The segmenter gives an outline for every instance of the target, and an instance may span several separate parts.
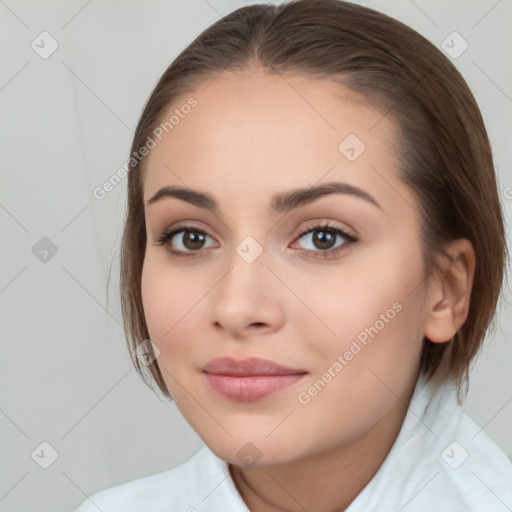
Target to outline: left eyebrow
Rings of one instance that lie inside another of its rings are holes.
[[[270,212],[274,212],[283,213],[310,203],[324,196],[332,194],[344,194],[359,198],[377,207],[382,210],[381,206],[374,197],[362,189],[347,183],[339,182],[331,182],[324,184],[306,188],[300,188],[276,194],[272,197]]]
[[[276,193],[272,197],[270,209],[270,213],[284,213],[308,204],[322,197],[332,194],[343,194],[353,196],[363,200],[377,207],[382,210],[381,206],[374,197],[362,189],[347,183],[339,182],[331,182],[324,184],[311,187],[294,189],[288,191]],[[190,189],[173,186],[166,186],[160,190],[146,202],[148,206],[165,198],[175,198],[187,202],[200,208],[212,211],[216,211],[218,205],[214,197],[209,194]]]

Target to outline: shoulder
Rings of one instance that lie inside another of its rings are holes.
[[[196,454],[183,464],[157,474],[141,478],[97,492],[84,501],[75,512],[96,512],[100,510],[104,512],[160,512],[174,510],[192,511],[197,510],[195,506],[216,486],[229,475],[226,464],[216,457],[205,445]]]
[[[403,440],[403,447],[408,455],[416,456],[418,465],[415,469],[411,468],[409,483],[410,496],[422,511],[420,504],[425,505],[425,511],[432,504],[442,507],[450,506],[456,510],[475,511],[485,510],[489,512],[505,510],[512,505],[512,463],[501,449],[475,422],[462,408],[457,402],[455,385],[447,382],[438,393],[431,394],[432,390],[431,386],[425,386],[424,391],[417,396],[414,403],[418,417],[411,421],[410,438]],[[426,402],[428,407],[424,408]]]
[[[423,460],[430,463],[430,473],[425,472],[434,479],[430,483],[432,498],[437,503],[451,504],[461,510],[474,511],[486,510],[490,512],[506,510],[512,505],[512,463],[498,445],[476,423],[463,409],[457,401],[455,384],[451,382],[443,386],[440,391],[430,399],[430,410],[425,413],[421,419],[431,427],[428,433],[418,424],[417,432],[423,432],[423,441],[417,443]]]
[[[441,476],[445,483],[441,487],[457,496],[459,500],[465,504],[467,510],[485,510],[494,511],[509,510],[512,505],[512,463],[498,445],[462,410],[455,410],[457,421],[451,437],[445,437],[437,460]]]
[[[389,512],[403,509],[418,512],[428,512],[432,510],[476,512],[503,512],[512,510],[512,463],[498,446],[472,419],[457,402],[455,386],[449,383],[445,385],[437,392],[433,394],[433,386],[421,379],[409,406],[407,414],[397,439],[386,459],[372,480],[351,505],[346,512],[366,512],[370,510]]]

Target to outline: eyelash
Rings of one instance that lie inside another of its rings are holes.
[[[322,224],[307,228],[298,235],[297,241],[306,235],[316,231],[327,232],[340,236],[345,240],[343,244],[332,249],[312,251],[313,250],[301,250],[301,252],[310,256],[313,252],[313,257],[325,259],[336,256],[340,251],[345,249],[359,240],[356,237],[327,222]],[[168,243],[177,234],[183,232],[191,232],[206,236],[210,236],[206,232],[193,226],[180,226],[164,232],[155,240],[154,245],[162,246]],[[185,253],[181,251],[177,251],[168,246],[168,251],[174,256],[188,258],[186,257],[196,258],[199,252],[191,252]]]

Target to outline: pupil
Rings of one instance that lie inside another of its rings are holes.
[[[184,236],[184,238],[183,242],[186,247],[191,250],[199,249],[204,241],[204,235],[194,232],[186,232]]]
[[[314,237],[314,241],[315,245],[321,249],[327,249],[331,248],[332,244],[334,241],[334,237],[332,233],[325,231],[318,231],[315,233],[317,233]]]

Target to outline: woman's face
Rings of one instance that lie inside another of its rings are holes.
[[[143,304],[151,340],[160,350],[158,362],[169,391],[186,419],[215,454],[233,463],[261,466],[283,463],[348,445],[396,412],[398,404],[409,393],[417,375],[426,315],[426,295],[417,204],[410,190],[397,178],[396,148],[401,142],[390,117],[370,108],[339,85],[303,77],[284,77],[256,72],[246,76],[225,74],[176,100],[166,119],[192,96],[198,101],[196,107],[182,109],[179,121],[148,154],[143,184],[146,217],[147,243],[142,278]],[[289,370],[280,376],[274,365],[243,365],[248,358],[267,359]],[[208,200],[194,201],[195,195],[158,192],[167,187],[208,195]],[[213,359],[232,358],[233,367],[215,366]],[[162,245],[163,233],[181,228]],[[246,376],[232,374],[247,369]]]

